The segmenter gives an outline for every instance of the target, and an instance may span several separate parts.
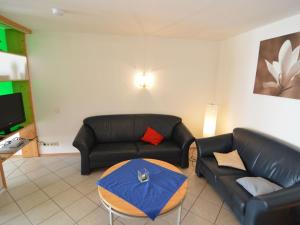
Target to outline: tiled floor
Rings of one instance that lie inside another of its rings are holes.
[[[17,158],[8,159],[4,164],[8,186],[8,191],[0,190],[0,225],[34,225],[38,224],[45,225],[108,225],[108,214],[106,210],[100,206],[96,183],[103,171],[97,171],[88,176],[80,176],[80,156],[70,156],[68,157],[44,157],[27,159]],[[204,179],[197,177],[194,172],[194,168],[191,165],[190,168],[182,171],[188,176],[189,182],[189,190],[183,204],[182,217],[182,225],[239,225],[239,224],[228,208],[207,183]],[[159,217],[153,222],[147,219],[138,219],[128,220],[120,218],[115,218],[115,225],[165,225],[176,224],[177,211],[173,212]]]

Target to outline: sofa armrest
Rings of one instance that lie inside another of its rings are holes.
[[[84,125],[80,128],[80,129],[75,138],[73,142],[73,146],[77,148],[81,153],[81,154],[84,153],[90,154],[90,150],[95,143],[95,139],[94,135],[92,131],[88,126]]]
[[[228,152],[232,150],[232,146],[233,140],[232,142],[233,137],[232,133],[227,134],[211,137],[207,138],[196,139],[196,143],[198,154],[198,156],[204,157],[206,156],[210,156],[214,153],[212,152]]]
[[[195,139],[191,133],[183,123],[179,123],[175,128],[173,133],[172,138],[179,146],[182,150],[184,150],[189,149],[190,146]]]
[[[270,224],[274,225],[289,224],[295,224],[295,220],[298,216],[291,214],[293,213],[292,209],[299,208],[300,206],[300,185],[296,185],[289,188],[285,188],[281,190],[267,194],[255,197],[248,202],[246,208],[245,220],[247,225],[259,225]]]

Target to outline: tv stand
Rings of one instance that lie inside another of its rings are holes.
[[[6,136],[23,128],[25,127],[21,126],[18,126],[17,129],[13,130],[10,129],[12,128],[10,128],[3,130],[3,135],[1,135],[0,136],[1,139],[1,136]]]

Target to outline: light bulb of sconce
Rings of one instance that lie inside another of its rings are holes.
[[[143,73],[141,72],[137,72],[135,76],[135,83],[136,87],[141,88],[143,88],[145,85],[145,78]]]
[[[153,87],[154,83],[154,77],[152,73],[151,72],[147,72],[145,75],[145,85],[148,89],[149,88]]]
[[[135,76],[135,85],[139,88],[150,88],[152,87],[154,83],[154,79],[153,74],[149,72],[145,73],[141,72],[137,72]]]

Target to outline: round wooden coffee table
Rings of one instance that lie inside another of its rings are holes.
[[[100,186],[98,186],[98,192],[102,203],[109,213],[109,221],[110,225],[113,225],[113,214],[121,217],[130,218],[137,218],[148,217],[145,213],[131,204],[121,198]],[[161,210],[160,215],[167,213],[173,210],[178,208],[178,215],[176,223],[178,225],[180,224],[182,203],[187,191],[188,181],[186,180],[170,199],[163,209]],[[178,168],[173,165],[166,162],[160,160],[150,159],[143,159],[178,173],[182,173]],[[107,169],[101,177],[102,178],[106,176],[128,162],[129,160],[119,163]]]

